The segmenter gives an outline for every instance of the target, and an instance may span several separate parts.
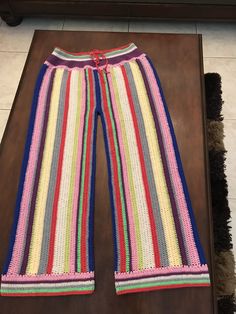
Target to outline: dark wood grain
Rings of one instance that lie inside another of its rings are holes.
[[[203,88],[203,75],[201,45],[201,35],[195,35],[93,32],[58,31],[48,31],[36,30],[19,85],[0,149],[0,241],[1,245],[0,258],[0,263],[2,267],[7,252],[10,229],[12,222],[18,182],[30,109],[36,78],[41,64],[52,51],[55,45],[70,51],[87,51],[94,48],[105,49],[120,46],[132,41],[152,58],[160,77],[165,96],[172,119],[182,160],[201,240],[212,275],[213,268],[212,251],[211,210],[209,204],[209,186],[205,137],[205,118]],[[107,167],[101,123],[99,118],[97,138],[96,194],[95,203],[95,254],[96,290],[92,295],[82,296],[48,297],[0,298],[0,314],[47,314],[51,313],[64,314],[92,314],[96,313],[109,314],[200,314],[209,314],[216,313],[213,287],[209,288],[185,288],[133,294],[119,296],[115,295],[113,272],[113,249],[112,236],[111,209],[109,197]]]

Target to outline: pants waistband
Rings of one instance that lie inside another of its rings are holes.
[[[74,52],[68,51],[60,47],[55,46],[51,54],[46,58],[46,63],[53,66],[64,66],[69,68],[78,67],[78,68],[91,67],[99,69],[107,69],[108,65],[113,65],[118,64],[123,61],[127,61],[131,59],[139,56],[143,54],[133,42],[130,42],[125,45],[109,49],[93,49],[89,51],[78,52]]]

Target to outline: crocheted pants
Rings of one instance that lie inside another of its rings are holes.
[[[93,219],[95,176],[95,147],[97,119],[100,114],[103,126],[109,174],[109,182],[113,222],[114,248],[114,273],[116,294],[120,294],[160,289],[210,285],[208,269],[196,226],[173,127],[157,73],[148,55],[140,50],[133,42],[113,49],[74,53],[55,47],[41,66],[35,86],[15,209],[15,214],[8,255],[1,279],[1,294],[6,296],[88,294],[94,292]]]

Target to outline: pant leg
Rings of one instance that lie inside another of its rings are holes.
[[[208,286],[210,282],[208,270],[196,227],[173,128],[156,71],[147,55],[110,68],[109,74],[103,78],[104,83],[103,112],[107,130],[111,167],[113,202],[116,264],[115,271],[116,290],[117,294],[169,288],[176,288],[190,286]]]
[[[91,74],[91,69],[70,69],[66,67],[52,67],[44,64],[39,74],[35,89],[20,180],[15,213],[15,220],[12,233],[12,242],[4,273],[1,277],[1,294],[10,296],[84,294],[91,293],[94,289],[94,274],[92,245],[93,233],[88,235],[92,221],[92,200],[91,193],[94,189],[94,151],[93,147],[96,127],[96,112],[94,98],[94,86]]]

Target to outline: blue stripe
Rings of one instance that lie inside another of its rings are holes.
[[[118,271],[118,259],[117,244],[116,233],[115,212],[115,207],[113,195],[112,178],[112,173],[110,156],[108,140],[108,136],[106,128],[106,124],[104,115],[103,110],[101,106],[100,83],[99,85],[98,73],[96,69],[94,72],[95,80],[96,91],[97,101],[97,110],[101,117],[101,122],[102,122],[105,147],[107,162],[108,173],[109,179],[109,191],[112,209],[112,215],[113,237],[114,251],[114,255],[115,271]]]
[[[97,119],[98,113],[95,109],[94,120],[93,140],[92,138],[93,143],[92,160],[91,167],[92,165],[92,170],[90,192],[90,196],[89,215],[89,219],[88,232],[89,232],[88,237],[88,241],[89,249],[88,247],[89,253],[89,271],[94,271],[94,249],[93,251],[94,243],[94,217],[95,197],[95,184],[96,164],[96,144],[97,124]],[[99,99],[97,93],[98,95],[97,89],[96,92],[96,104],[98,100]]]
[[[14,246],[15,239],[19,217],[21,200],[22,198],[24,184],[29,155],[32,138],[37,107],[41,84],[42,84],[43,78],[48,67],[48,64],[43,64],[40,69],[37,78],[34,90],[30,116],[24,151],[24,155],[21,167],[20,179],[19,179],[17,196],[16,199],[16,203],[14,213],[13,224],[11,230],[10,236],[8,253],[3,269],[3,274],[6,274],[11,260]]]
[[[182,165],[182,163],[180,155],[174,130],[170,115],[168,109],[165,98],[162,88],[159,77],[155,68],[151,60],[147,55],[146,57],[147,59],[152,68],[153,71],[160,90],[160,92],[164,106],[165,111],[170,130],[171,134],[177,162],[179,174],[180,174],[182,184],[186,201],[191,222],[195,241],[197,248],[201,264],[206,264],[206,261],[203,250],[200,240],[196,223],[192,206],[190,198],[186,181]]]

